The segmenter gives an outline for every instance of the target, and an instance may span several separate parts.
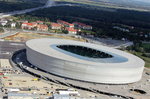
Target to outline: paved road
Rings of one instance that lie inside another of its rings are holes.
[[[0,39],[10,36],[16,35],[18,32],[17,31],[15,32],[8,32],[0,35]]]
[[[0,41],[0,58],[9,59],[13,52],[14,52],[21,49],[25,48],[25,47],[24,43],[14,42],[12,42]]]

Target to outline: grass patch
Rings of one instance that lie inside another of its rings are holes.
[[[144,43],[143,42],[142,47],[146,48],[150,48],[150,43]]]

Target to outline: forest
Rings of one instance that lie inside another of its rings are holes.
[[[37,7],[43,5],[42,3],[34,2],[26,2],[22,0],[0,0],[0,13],[9,12],[19,10],[27,9]]]

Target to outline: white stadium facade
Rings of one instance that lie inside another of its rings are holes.
[[[104,46],[88,43],[76,41],[60,39],[51,39],[46,38],[42,39],[38,39],[30,40],[26,42],[26,48],[27,60],[32,64],[38,68],[47,72],[60,76],[77,80],[91,82],[97,83],[114,84],[124,84],[136,82],[140,80],[142,76],[144,65],[145,64],[143,60],[131,54],[115,49]]]

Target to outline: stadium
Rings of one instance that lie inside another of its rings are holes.
[[[145,64],[143,60],[131,54],[115,49],[100,45],[76,41],[61,39],[51,39],[46,38],[42,39],[36,39],[30,40],[26,42],[26,53],[28,62],[29,62],[38,68],[52,74],[76,80],[98,83],[111,84],[122,84],[133,83],[138,81],[141,79],[144,67],[144,63]]]

